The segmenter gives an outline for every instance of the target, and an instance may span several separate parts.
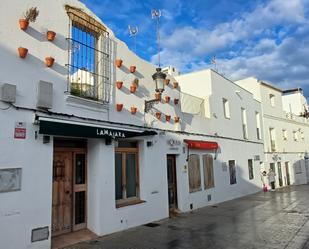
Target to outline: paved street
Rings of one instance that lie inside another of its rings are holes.
[[[158,222],[159,226],[152,227],[146,226],[142,226],[91,241],[85,242],[68,248],[71,249],[97,249],[101,248],[108,249],[188,249],[208,249],[213,248],[217,249],[224,248],[251,249],[255,248],[260,249],[302,249],[309,248],[309,185],[304,185],[295,187],[285,188],[274,192],[260,193],[243,198],[223,203],[215,206],[203,208],[195,212],[180,215],[179,217]]]

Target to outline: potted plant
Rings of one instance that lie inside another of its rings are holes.
[[[136,114],[137,110],[137,107],[132,106],[131,109],[131,114],[134,114],[132,115]]]
[[[167,122],[169,122],[171,118],[171,116],[169,115],[165,115],[165,118]]]
[[[116,67],[120,68],[122,65],[123,61],[120,59],[116,59],[115,62]]]
[[[156,92],[155,94],[155,98],[156,100],[160,100],[161,98],[161,93],[160,92]]]
[[[164,83],[165,85],[169,85],[170,81],[170,79],[164,79]]]
[[[174,99],[174,103],[176,106],[179,102],[179,99]]]
[[[137,86],[132,84],[130,87],[130,92],[132,93],[136,92],[137,87],[135,87]]]
[[[47,67],[52,67],[54,63],[55,59],[52,57],[50,56],[45,58],[45,63]]]
[[[173,82],[173,86],[174,88],[178,88],[178,82]]]
[[[165,102],[168,103],[170,102],[170,96],[165,96]]]
[[[32,7],[25,12],[27,13],[24,13],[24,18],[19,19],[19,23],[20,27],[22,30],[26,30],[28,28],[29,24],[29,22],[35,22],[38,15],[39,15],[39,10],[38,12],[37,7]]]
[[[123,85],[123,82],[121,81],[117,81],[116,83],[116,87],[119,89],[121,89]]]
[[[177,116],[175,116],[174,119],[175,123],[178,123],[180,120],[181,119]]]
[[[136,71],[136,66],[130,66],[130,72],[133,73]]]
[[[53,41],[55,39],[56,35],[57,34],[53,31],[49,30],[48,32],[47,30],[47,40],[49,41]]]
[[[27,56],[28,50],[28,49],[23,47],[19,47],[18,50],[18,51],[20,58],[25,58]]]
[[[155,114],[157,119],[159,119],[160,121],[161,117],[161,112],[156,112]]]
[[[116,104],[116,108],[118,112],[122,111],[123,107],[123,104]]]
[[[137,89],[139,83],[139,79],[137,78],[135,78],[132,83],[132,85],[135,85]]]

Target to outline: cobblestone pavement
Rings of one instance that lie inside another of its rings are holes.
[[[260,193],[219,204],[215,206],[203,208],[190,213],[183,214],[176,218],[169,219],[158,222],[159,226],[154,227],[142,226],[72,246],[66,249],[184,249],[251,249],[255,248],[260,249],[305,249],[309,248],[309,185],[302,185],[283,188],[274,192]]]

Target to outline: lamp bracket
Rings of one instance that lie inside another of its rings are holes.
[[[144,112],[147,113],[153,108],[153,106],[159,102],[160,102],[160,98],[159,100],[157,99],[154,99],[150,100],[145,100],[145,105]]]

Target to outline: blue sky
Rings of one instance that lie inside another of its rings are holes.
[[[155,1],[147,0],[143,1],[131,0],[82,0],[93,12],[97,14],[108,27],[112,29],[116,36],[127,43],[130,48],[134,51],[134,43],[128,32],[128,25],[138,26],[139,30],[136,40],[136,52],[140,57],[157,64],[157,55],[155,31],[155,22],[151,18],[150,12],[152,8],[161,9],[162,13],[161,22],[161,65],[175,65],[182,73],[212,67],[210,59],[216,55],[218,71],[229,78],[235,80],[251,76],[255,76],[259,79],[267,81],[284,89],[301,86],[305,91],[305,95],[309,96],[309,0],[195,0],[187,1],[183,0]]]

